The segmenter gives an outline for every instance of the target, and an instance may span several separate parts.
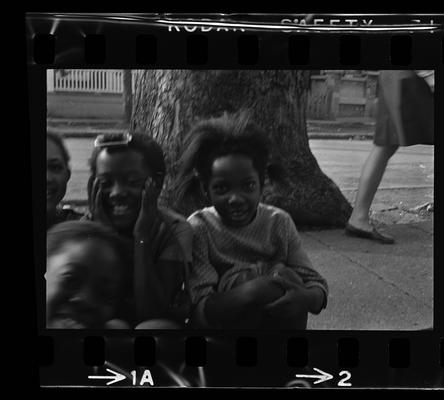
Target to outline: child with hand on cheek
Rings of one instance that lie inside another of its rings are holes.
[[[194,326],[212,328],[273,328],[306,329],[307,313],[317,314],[326,306],[328,289],[325,279],[316,272],[302,246],[301,239],[289,214],[278,208],[260,202],[267,172],[271,179],[279,179],[283,169],[269,164],[269,143],[264,133],[243,114],[236,117],[227,116],[202,122],[192,129],[186,139],[178,185],[179,199],[194,188],[203,190],[211,206],[194,212],[188,219],[194,230],[193,263],[190,279],[190,289],[195,309],[193,320]]]
[[[137,328],[150,329],[168,329],[182,326],[187,318],[186,301],[187,295],[184,289],[185,278],[191,255],[186,252],[192,245],[192,229],[183,217],[170,210],[158,206],[157,201],[162,188],[165,172],[164,156],[160,147],[149,135],[140,133],[128,133],[124,135],[104,135],[97,138],[90,162],[91,174],[88,184],[90,214],[89,218],[109,226],[127,241],[131,254],[132,262],[127,271],[130,283],[127,289],[128,314],[132,315],[133,326]]]

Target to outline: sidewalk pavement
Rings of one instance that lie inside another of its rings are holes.
[[[428,221],[406,224],[385,225],[382,229],[387,233],[395,237],[396,243],[392,245],[386,245],[365,239],[346,236],[342,229],[301,232],[304,247],[316,268],[327,280],[330,292],[327,308],[318,315],[309,315],[308,329],[329,330],[414,330],[431,328],[433,324],[433,220]]]
[[[433,212],[423,216],[389,210],[382,210],[373,213],[372,220],[380,230],[392,235],[396,239],[396,244],[386,245],[365,239],[346,236],[343,229],[300,230],[303,245],[317,271],[327,280],[329,287],[329,297],[327,307],[318,315],[309,315],[308,329],[319,330],[416,330],[432,328],[433,322]],[[78,211],[86,211],[82,206]]]

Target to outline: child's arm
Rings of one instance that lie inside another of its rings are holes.
[[[156,268],[159,276],[163,283],[163,287],[167,301],[168,315],[170,316],[174,315],[184,321],[188,317],[189,307],[190,306],[188,293],[182,291],[183,286],[188,282],[189,269],[192,262],[192,256],[193,230],[187,221],[182,217],[178,216],[174,220],[167,223],[169,233],[166,240],[162,246],[162,250],[158,257]],[[168,216],[164,215],[164,221]]]
[[[315,314],[319,313],[323,305],[325,297],[324,291],[318,287],[314,286],[308,288],[304,286],[279,277],[275,277],[274,280],[286,290],[286,294],[273,302],[265,306],[265,310],[273,317],[291,319],[296,317],[304,312],[309,312]]]
[[[135,238],[134,249],[134,293],[137,315],[138,320],[143,320],[155,317],[165,311],[167,302],[167,297],[161,281],[156,271],[159,266],[155,266],[153,259],[153,252],[151,244],[151,238],[138,236],[140,237]]]
[[[294,269],[301,278],[306,289],[317,289],[309,293],[316,293],[308,296],[310,300],[309,305],[310,305],[309,312],[317,314],[324,308],[326,307],[328,294],[328,286],[327,282],[314,268],[307,254],[303,248],[300,236],[292,220],[290,218],[287,225],[288,229],[288,258],[285,264]],[[320,302],[319,299],[323,299]]]
[[[180,240],[188,242],[191,247],[192,239],[192,230],[188,223],[184,222],[175,225],[173,229],[164,236],[165,240],[162,244],[162,249],[160,254],[158,254],[156,264],[153,260],[154,249],[152,240],[139,238],[135,243],[135,265],[136,271],[139,271],[139,276],[135,277],[134,284],[136,289],[140,285],[139,291],[140,305],[139,319],[165,318],[169,308],[173,303],[184,281],[185,267],[186,258],[176,235],[180,235]]]
[[[154,257],[153,240],[156,236],[161,225],[161,219],[157,204],[158,189],[155,182],[151,177],[146,180],[144,191],[142,192],[141,209],[133,230],[134,242],[134,293],[136,306],[137,316],[139,320],[144,320],[156,317],[163,314],[168,306],[170,293],[164,286],[165,279],[161,279],[158,271],[164,271],[168,275],[174,270],[180,267],[170,262],[160,261],[155,266]]]
[[[301,277],[302,282],[292,282],[288,279],[284,279],[278,276],[273,279],[286,289],[285,295],[264,307],[266,311],[272,318],[275,318],[285,325],[291,326],[294,322],[303,320],[308,312],[315,314],[320,313],[322,309],[326,307],[328,291],[328,285],[324,278],[314,269],[308,256],[302,247],[301,239],[291,218],[288,214],[285,214],[286,221],[282,221],[282,226],[286,226],[286,232],[281,239],[287,241],[287,257],[285,264],[294,270]]]
[[[280,284],[269,277],[259,277],[242,284],[226,292],[218,292],[214,293],[207,298],[203,311],[206,319],[211,326],[220,327],[235,324],[243,319],[246,315],[248,317],[254,314],[261,314],[263,306],[278,299],[284,294],[284,290]]]

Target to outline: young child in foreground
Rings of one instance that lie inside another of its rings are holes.
[[[328,287],[325,279],[316,272],[302,246],[299,234],[289,214],[281,209],[260,202],[267,173],[270,179],[278,179],[283,170],[269,164],[269,145],[266,135],[243,115],[234,119],[227,116],[201,122],[189,134],[186,139],[179,179],[179,199],[197,189],[203,190],[211,206],[194,212],[188,219],[194,230],[193,253],[193,264],[190,276],[190,290],[195,309],[193,317],[194,326],[202,328],[259,328],[306,329],[307,313],[318,314],[327,304]]]
[[[109,229],[97,223],[88,221],[67,221],[53,226],[47,233],[47,270],[45,275],[46,281],[46,314],[47,328],[54,329],[109,329],[129,328],[128,324],[121,320],[116,319],[116,312],[122,291],[122,282],[124,261],[121,244],[117,236]]]

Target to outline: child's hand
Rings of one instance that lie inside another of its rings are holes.
[[[302,284],[291,282],[276,275],[272,280],[277,283],[285,290],[285,294],[273,302],[264,306],[264,311],[272,317],[291,320],[300,317],[301,313],[307,313],[311,307],[311,300],[310,291]]]
[[[273,278],[279,278],[279,277],[301,285],[304,285],[302,278],[292,269],[284,264],[280,262],[279,262],[272,267],[272,271],[273,271],[271,275]],[[275,280],[277,284],[281,281]]]
[[[140,211],[133,230],[134,237],[139,238],[152,238],[159,228],[160,224],[160,218],[157,203],[157,199],[159,194],[159,190],[156,183],[152,177],[148,177],[145,182],[145,186],[142,192],[141,206]]]
[[[93,182],[92,191],[90,205],[90,211],[92,215],[94,220],[111,227],[112,224],[104,209],[103,204],[103,199],[102,192],[99,181],[96,177]]]
[[[251,304],[260,305],[262,306],[268,304],[272,301],[283,296],[284,290],[279,283],[275,282],[273,278],[263,276],[251,280],[241,285],[245,290],[250,300]]]

